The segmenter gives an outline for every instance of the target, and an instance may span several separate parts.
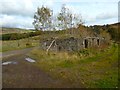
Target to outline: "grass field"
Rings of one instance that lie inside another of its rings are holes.
[[[32,47],[40,45],[39,44],[39,37],[37,36],[33,37],[30,37],[28,42],[28,38],[25,39],[15,40],[4,41],[0,40],[0,52],[2,52],[14,50],[22,49]],[[23,33],[34,32],[31,30],[21,29],[17,28],[1,28],[0,36],[2,34],[18,33]]]
[[[2,52],[14,50],[22,49],[32,47],[40,45],[39,44],[39,36],[34,36],[36,37],[31,37],[28,39],[29,38],[17,40],[4,41],[0,41],[1,45],[0,43],[0,47],[3,47],[1,48],[0,48],[0,52]]]
[[[78,87],[95,88],[117,88],[118,86],[118,46],[117,44],[113,44],[107,48],[103,50],[98,50],[93,52],[92,50],[86,50],[83,52],[72,53],[62,52],[51,52],[48,54],[47,55],[45,51],[40,51],[39,49],[35,49],[29,53],[29,56],[37,61],[36,66],[37,66],[48,73],[49,74],[54,78],[60,79],[65,81],[66,83],[70,83],[72,87]],[[81,85],[83,86],[80,86]]]
[[[32,32],[32,30],[21,29],[17,28],[1,28],[2,32],[1,30],[0,34],[2,34],[15,33],[25,33]]]

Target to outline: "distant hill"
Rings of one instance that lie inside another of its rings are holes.
[[[95,32],[99,34],[101,30],[104,30],[108,32],[111,36],[112,40],[119,41],[120,35],[119,37],[120,33],[120,29],[118,29],[120,26],[120,22],[118,23],[111,24],[103,25],[98,25],[90,26],[91,29]]]
[[[10,33],[8,34],[13,33],[22,33],[33,32],[33,30],[24,29],[16,28],[10,28],[2,27],[1,30],[2,28],[2,32],[0,32],[0,34],[7,34]]]
[[[108,25],[108,29],[107,30],[110,34],[112,38],[116,41],[120,41],[119,37],[120,39],[120,28],[119,30],[120,26],[120,21],[119,23],[115,23],[115,24]]]

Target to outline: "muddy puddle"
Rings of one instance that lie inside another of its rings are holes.
[[[17,62],[11,61],[6,61],[8,62],[3,62],[2,64],[3,66],[11,64],[17,64]]]
[[[25,60],[32,63],[36,62],[36,61],[30,58],[25,58]]]

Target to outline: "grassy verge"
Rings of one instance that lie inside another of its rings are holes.
[[[118,46],[114,44],[104,50],[104,53],[103,50],[97,51],[96,51],[97,53],[96,54],[94,50],[87,50],[76,53],[58,52],[60,53],[51,52],[48,54],[47,55],[45,51],[42,51],[38,49],[35,49],[28,55],[32,58],[37,60],[36,66],[37,66],[42,69],[48,73],[54,78],[61,79],[68,83],[69,83],[74,87],[79,87],[96,88],[114,88],[118,87]]]

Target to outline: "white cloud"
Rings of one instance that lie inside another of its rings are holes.
[[[108,19],[117,18],[118,17],[118,13],[116,12],[108,12],[104,13],[105,12],[98,14],[96,17],[97,20],[105,19],[104,20]]]
[[[2,9],[1,13],[3,14],[12,15],[16,15],[29,16],[33,17],[35,10],[36,12],[37,7],[39,7],[43,5],[50,7],[52,7],[54,2],[53,0],[11,0],[7,1],[9,0],[3,0],[5,1],[1,1],[0,5],[0,9],[1,7]]]
[[[59,2],[66,2],[64,3],[69,2],[119,2],[119,0],[56,0]]]
[[[86,23],[86,24],[90,23],[89,24],[91,23],[91,25],[94,23],[99,24],[99,22],[103,23],[103,24],[112,22],[113,18],[114,20],[115,18],[114,23],[116,19],[116,21],[117,23],[118,13],[117,9],[118,11],[117,3],[109,3],[111,2],[107,3],[98,3],[92,2],[94,3],[88,2],[85,2],[81,3],[74,5],[70,3],[67,5],[66,6],[73,12],[79,14],[81,14],[83,19]],[[109,19],[111,20],[108,20]]]
[[[26,0],[22,2],[21,2],[17,0],[11,0],[7,2],[6,0],[4,2],[0,3],[0,8],[2,8],[2,14],[13,15],[17,15],[30,16],[32,17],[33,15],[34,9],[33,5],[31,1],[27,2],[27,0]]]
[[[35,12],[37,9],[37,7],[41,7],[43,5],[50,7],[54,12],[55,13],[59,12],[62,4],[66,4],[67,7],[74,13],[81,14],[83,18],[86,22],[87,25],[87,23],[92,24],[106,23],[118,21],[116,19],[118,14],[117,9],[118,11],[117,2],[120,0],[92,0],[92,3],[91,0],[58,0],[0,0],[1,3],[0,4],[1,13],[0,14],[0,24],[3,26],[16,27],[29,28],[33,28],[32,21],[33,23],[33,16]],[[76,2],[78,3],[75,3]]]
[[[119,19],[115,18],[111,18],[113,19],[100,20],[97,20],[96,22],[96,20],[92,22],[88,22],[85,24],[89,26],[92,25],[101,25],[110,24],[117,23],[115,22]]]
[[[29,17],[13,16],[9,15],[0,15],[0,18],[2,18],[0,24],[0,26],[4,27],[8,26],[6,27],[11,27],[24,28],[33,28],[32,21],[33,23],[33,19]]]

